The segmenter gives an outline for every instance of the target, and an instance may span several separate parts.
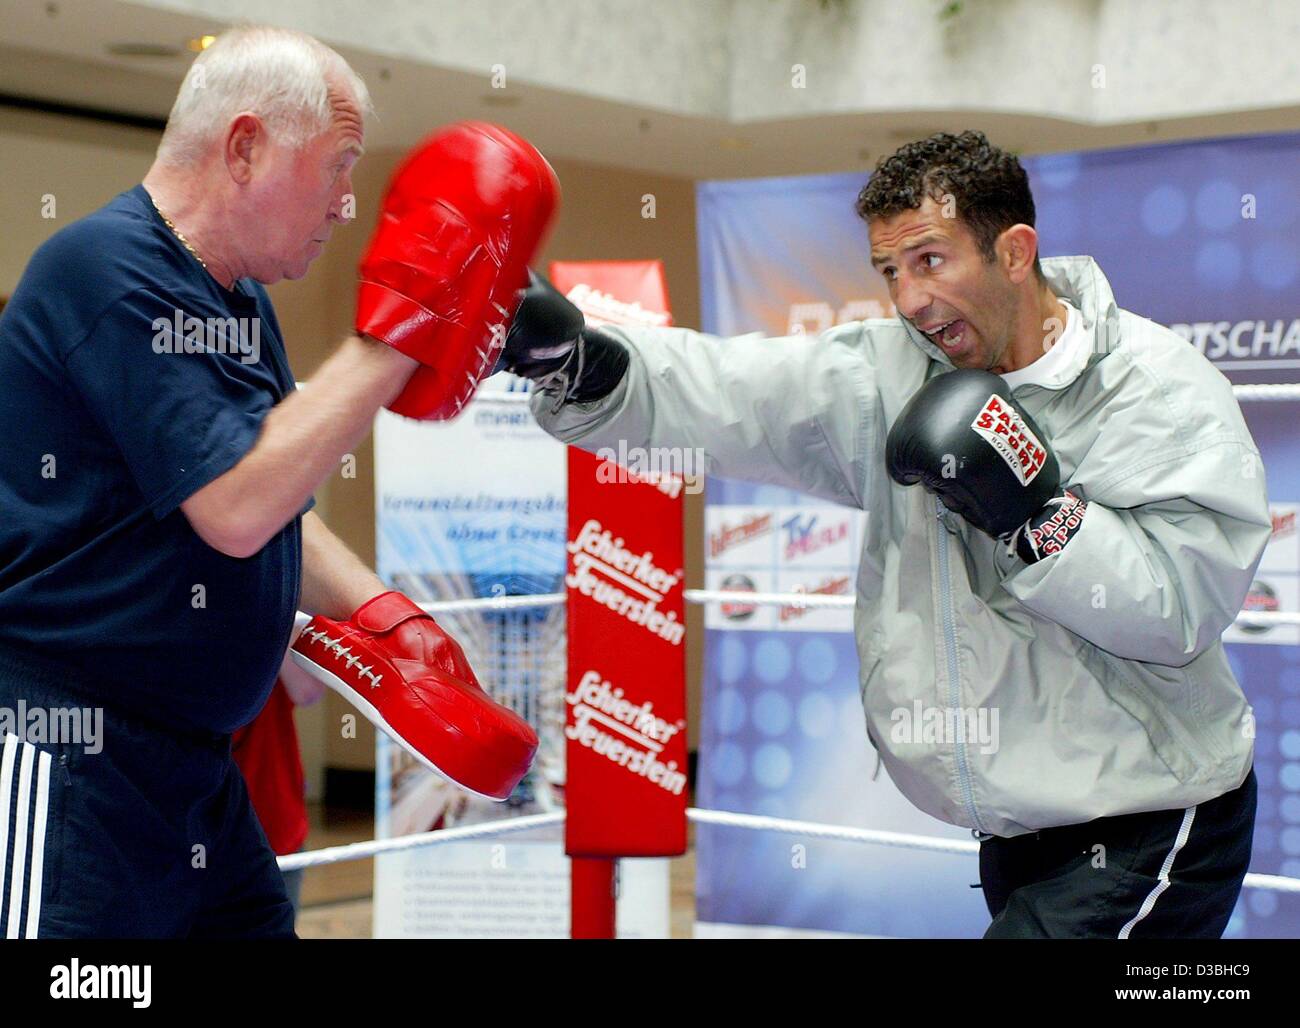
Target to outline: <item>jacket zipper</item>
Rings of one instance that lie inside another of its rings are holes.
[[[949,706],[954,713],[960,709],[960,693],[954,615],[952,605],[948,543],[947,532],[943,524],[944,509],[939,499],[934,497],[935,504],[938,559],[940,576],[940,592],[944,634],[945,652],[948,675]],[[978,830],[984,831],[984,827],[975,805],[965,741],[958,737],[954,743],[963,801],[970,816]]]

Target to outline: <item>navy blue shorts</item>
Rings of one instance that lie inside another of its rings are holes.
[[[177,730],[133,713],[111,710],[72,692],[52,668],[33,656],[0,651],[0,932],[8,938],[294,938],[294,916],[279,868],[250,802],[241,773],[231,757],[229,736]]]
[[[1223,934],[1240,894],[1250,861],[1257,800],[1257,784],[1253,768],[1240,787],[1195,807],[1101,818],[1084,824],[1052,828],[1011,838],[989,838],[980,844],[981,885],[993,920],[985,938],[1219,938]]]

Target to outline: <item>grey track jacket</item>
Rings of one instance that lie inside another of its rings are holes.
[[[1130,812],[1186,807],[1234,790],[1246,777],[1254,754],[1251,711],[1227,663],[1220,636],[1239,611],[1271,532],[1263,466],[1227,380],[1189,344],[1159,325],[1118,308],[1100,268],[1087,256],[1042,260],[1050,287],[1080,310],[1092,347],[1046,382],[1020,385],[1013,393],[1042,428],[1061,465],[1062,481],[1089,502],[1084,523],[1062,552],[1029,567],[944,508],[919,486],[899,487],[885,473],[884,439],[904,404],[928,378],[952,370],[944,355],[907,321],[878,319],[834,327],[818,336],[717,338],[681,328],[608,328],[630,346],[630,370],[605,400],[554,409],[554,397],[535,395],[532,410],[548,433],[585,449],[632,447],[701,448],[710,474],[787,486],[869,512],[858,574],[855,631],[868,736],[898,788],[921,809],[947,822],[1003,837]],[[918,700],[926,710],[997,711],[1000,738],[993,750],[961,732],[899,735],[899,710],[913,711]]]

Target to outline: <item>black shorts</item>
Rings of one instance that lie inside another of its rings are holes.
[[[1239,788],[1195,807],[1102,818],[1080,825],[1062,826],[1007,839],[995,837],[982,841],[980,849],[981,885],[993,920],[984,938],[1221,938],[1237,901],[1250,859],[1257,799],[1256,781],[1253,769]]]
[[[96,706],[96,701],[72,693],[42,662],[7,650],[0,653],[0,709],[12,712],[0,727],[0,933],[9,938],[211,938],[294,937],[293,914],[280,871],[252,807],[241,773],[231,757],[229,736],[177,730],[136,715]],[[79,712],[84,729],[78,738],[69,738]],[[89,728],[100,717],[98,734]]]

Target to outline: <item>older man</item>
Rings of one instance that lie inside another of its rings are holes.
[[[347,339],[301,392],[296,392],[265,283],[301,277],[346,216],[369,100],[364,84],[337,54],[312,38],[283,30],[252,28],[228,32],[196,60],[180,89],[154,164],[142,183],[52,238],[35,253],[0,324],[0,435],[0,709],[89,711],[104,719],[102,746],[20,725],[0,738],[0,926],[8,936],[290,936],[293,910],[230,753],[230,734],[261,709],[286,653],[297,607],[330,619],[383,608],[384,624],[347,625],[356,652],[373,645],[372,659],[405,661],[384,689],[408,687],[412,667],[479,719],[488,705],[457,647],[410,602],[393,594],[310,512],[312,492],[369,430],[374,414],[417,379],[437,393],[439,340],[422,336],[428,311],[416,311]],[[526,763],[530,730],[507,713],[491,711]],[[372,249],[370,265],[383,295],[384,258]],[[389,217],[387,240],[406,232]]]

